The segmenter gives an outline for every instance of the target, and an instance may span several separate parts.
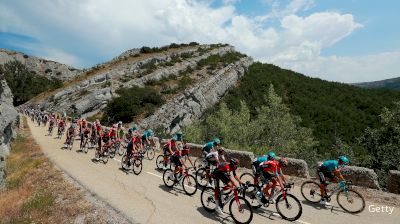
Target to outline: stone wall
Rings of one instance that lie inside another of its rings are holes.
[[[380,189],[380,187],[378,181],[378,177],[374,170],[362,167],[352,166],[346,166],[342,171],[342,173],[345,179],[352,180],[353,184],[355,185],[362,186],[375,189]]]
[[[283,173],[287,175],[300,177],[305,178],[309,178],[309,172],[307,163],[303,160],[290,158],[287,158],[288,162],[288,166],[283,169]]]
[[[393,193],[400,194],[400,171],[394,170],[390,170],[389,172],[388,179],[387,188],[389,192]]]

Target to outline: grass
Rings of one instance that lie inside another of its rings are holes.
[[[6,160],[6,186],[4,190],[0,191],[0,223],[71,223],[78,217],[84,216],[84,223],[106,223],[106,215],[93,214],[94,207],[85,200],[82,192],[78,190],[76,186],[64,180],[61,171],[54,169],[52,165],[40,150],[40,148],[32,138],[29,129],[24,128],[19,131],[15,140],[11,145],[11,153]],[[26,120],[24,117],[24,123],[26,127]]]

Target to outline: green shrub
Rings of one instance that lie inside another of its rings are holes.
[[[139,88],[141,87],[134,87],[130,88],[125,88],[117,90],[119,97],[113,98],[108,104],[105,110],[102,120],[104,122],[116,122],[121,121],[125,123],[128,123],[134,120],[137,116],[150,113],[153,113],[156,108],[162,105],[165,101],[160,94],[157,93],[153,88],[149,87]]]
[[[26,102],[35,96],[43,92],[61,87],[63,85],[61,80],[55,78],[49,79],[43,76],[37,75],[29,71],[27,67],[18,61],[12,61],[0,66],[0,75],[4,75],[8,85],[10,88],[14,96],[14,105],[17,106],[22,104]]]

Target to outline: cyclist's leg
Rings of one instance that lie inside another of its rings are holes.
[[[322,198],[326,197],[326,190],[325,190],[327,185],[325,175],[324,169],[319,168],[317,172],[318,176],[320,180],[320,188],[321,196]]]

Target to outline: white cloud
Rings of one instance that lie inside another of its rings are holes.
[[[203,43],[213,43],[220,42],[232,44],[239,50],[255,58],[265,62],[273,63],[308,74],[317,75],[322,72],[320,76],[330,80],[341,81],[351,80],[341,74],[335,65],[340,64],[345,64],[350,68],[352,64],[367,63],[368,60],[355,58],[321,57],[320,52],[325,48],[330,47],[350,34],[355,30],[362,27],[351,14],[343,14],[336,12],[322,12],[310,13],[306,16],[298,16],[298,12],[306,11],[315,4],[313,0],[292,0],[286,5],[281,5],[275,0],[268,0],[273,9],[267,14],[252,18],[237,13],[235,7],[236,0],[223,0],[224,5],[218,8],[211,8],[211,0],[155,0],[139,1],[121,0],[117,1],[97,0],[74,0],[64,1],[38,0],[36,1],[26,1],[22,4],[6,1],[0,2],[0,31],[18,33],[35,37],[41,41],[41,46],[48,50],[36,51],[43,56],[80,66],[89,64],[82,58],[91,58],[91,65],[113,57],[130,48],[146,45],[151,46],[158,46],[168,44],[172,42],[188,42],[195,41]],[[377,68],[385,63],[376,63],[378,67],[374,70],[381,74],[387,70]],[[273,19],[279,25],[270,27],[265,24]],[[354,69],[353,77],[367,78],[359,73]],[[332,67],[332,72],[328,73],[318,68]],[[381,56],[375,60],[384,60]],[[397,70],[399,65],[393,65]]]

